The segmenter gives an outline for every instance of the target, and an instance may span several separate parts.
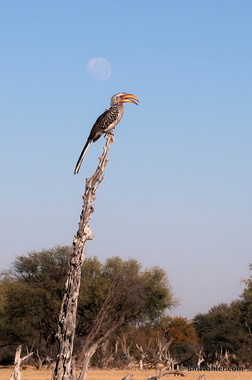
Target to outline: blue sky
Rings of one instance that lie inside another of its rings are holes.
[[[136,258],[146,267],[160,266],[166,270],[175,295],[182,304],[170,314],[192,318],[196,313],[205,312],[214,305],[236,299],[243,290],[241,279],[250,276],[248,265],[252,260],[252,206],[251,202],[252,186],[252,113],[251,109],[252,93],[252,2],[244,0],[158,1],[16,1],[2,0],[0,7],[0,35],[1,42],[0,75],[0,124],[1,206],[0,217],[1,239],[0,251],[1,259],[0,269],[8,268],[15,257],[33,250],[47,249],[58,245],[70,245],[78,224],[85,178],[92,175],[104,143],[103,138],[91,146],[79,174],[73,177],[73,170],[91,127],[98,116],[108,107],[112,95],[122,91],[136,94],[141,102],[139,107],[129,104],[125,105],[125,116],[115,132],[116,141],[111,148],[105,179],[98,190],[95,210],[90,225],[95,239],[86,246],[87,256],[97,255],[101,261],[113,255],[120,255],[123,259]],[[108,80],[97,80],[87,71],[87,63],[98,56],[110,62],[112,73]]]

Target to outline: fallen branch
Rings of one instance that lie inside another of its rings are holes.
[[[175,376],[180,376],[184,377],[187,375],[184,372],[176,370],[168,370],[164,369],[160,371],[158,371],[160,372],[156,375],[149,376],[149,377],[143,380],[157,380],[164,376],[169,374],[173,374]],[[128,374],[121,380],[134,380],[133,378],[133,374],[132,376]]]
[[[176,370],[161,370],[157,375],[151,376],[145,379],[146,380],[157,380],[164,376],[169,374],[173,374],[175,376],[181,376],[183,377],[187,375],[184,372]]]

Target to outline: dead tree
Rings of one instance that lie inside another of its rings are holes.
[[[84,260],[84,249],[86,241],[93,239],[92,233],[89,226],[89,222],[91,215],[94,211],[94,207],[93,203],[96,198],[96,192],[99,185],[104,178],[103,173],[105,171],[108,158],[107,158],[110,145],[114,140],[113,134],[106,134],[106,143],[101,158],[100,156],[98,166],[93,176],[86,179],[85,191],[83,197],[83,202],[79,225],[77,233],[73,238],[72,251],[69,263],[68,275],[65,288],[65,291],[61,307],[58,323],[58,329],[56,337],[59,344],[59,350],[52,378],[52,380],[76,380],[73,356],[73,347],[76,325],[77,304],[79,293],[81,277],[81,270]]]
[[[203,346],[199,346],[197,350],[195,352],[198,358],[197,365],[198,366],[200,366],[203,361],[204,363],[205,358],[204,360],[203,351]]]
[[[164,367],[169,367],[170,370],[173,370],[175,365],[179,364],[179,362],[174,359],[170,356],[169,348],[173,341],[172,337],[168,342],[164,336],[162,337],[158,337],[157,341],[155,341],[155,343],[154,347],[148,346],[150,347],[143,347],[137,344],[136,343],[136,347],[140,353],[140,369],[144,369],[143,368],[144,361],[148,368],[149,367],[157,366],[161,365],[162,369]]]
[[[21,378],[20,366],[22,362],[29,358],[29,357],[33,355],[33,352],[32,352],[28,354],[24,357],[22,358],[20,357],[22,348],[22,345],[19,345],[16,350],[14,362],[14,369],[11,375],[10,380],[20,380]]]
[[[133,358],[130,354],[130,349],[132,345],[132,343],[131,343],[128,345],[126,341],[126,338],[124,334],[122,334],[122,338],[121,338],[118,336],[117,338],[121,344],[121,348],[123,353],[124,360],[126,363],[126,368],[132,368],[132,362]]]
[[[146,352],[145,354],[143,347],[140,345],[136,344],[136,347],[140,353],[139,356],[140,357],[139,360],[139,368],[142,372],[143,369],[143,366],[144,360],[146,356]]]

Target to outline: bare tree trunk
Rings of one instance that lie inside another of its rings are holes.
[[[25,360],[31,356],[32,354],[33,356],[33,352],[29,353],[29,354],[22,358],[20,357],[22,348],[22,345],[19,345],[16,350],[14,362],[14,369],[12,374],[11,375],[10,380],[20,380],[21,378],[21,373],[20,368],[21,362]]]
[[[21,378],[21,374],[20,369],[21,359],[20,357],[21,353],[22,345],[19,345],[17,349],[15,354],[14,365],[14,369],[12,374],[10,378],[10,380],[20,380]]]
[[[99,164],[93,176],[86,179],[86,183],[85,192],[83,196],[83,202],[82,211],[80,217],[79,227],[76,235],[73,239],[72,252],[69,265],[68,277],[66,283],[65,292],[61,307],[58,324],[58,331],[56,336],[59,343],[59,352],[57,356],[56,365],[53,374],[52,380],[74,380],[76,379],[74,367],[73,354],[73,346],[75,333],[76,323],[77,306],[81,277],[81,270],[84,260],[84,249],[86,241],[93,239],[91,231],[89,227],[89,221],[94,210],[94,205],[92,204],[96,198],[96,192],[99,185],[104,178],[103,173],[106,168],[108,151],[111,143],[114,142],[114,138],[112,134],[105,135],[106,143],[101,157],[99,157]]]
[[[136,348],[138,349],[140,353],[139,368],[142,372],[143,368],[143,363],[146,356],[146,353],[145,355],[143,347],[137,344],[136,343]]]
[[[85,380],[87,375],[90,360],[95,353],[98,348],[99,347],[106,342],[106,341],[112,332],[122,324],[124,319],[123,318],[109,328],[106,332],[103,337],[97,338],[95,342],[89,346],[90,340],[89,342],[90,337],[87,337],[87,345],[83,347],[83,349],[81,355],[83,359],[82,362],[82,371],[78,379],[79,380]]]
[[[125,335],[123,333],[122,338],[118,337],[119,341],[120,339],[121,346],[125,360],[126,360],[127,368],[131,368],[133,364],[132,361],[133,357],[131,357],[130,353],[130,349],[132,345],[132,343],[131,342],[128,346]]]
[[[203,350],[203,346],[200,346],[198,350],[195,352],[198,357],[197,366],[200,366],[202,362],[204,362]]]
[[[79,380],[86,380],[86,376],[87,377],[89,363],[92,357],[96,351],[98,347],[99,344],[98,343],[94,343],[85,353],[84,361],[83,362],[82,371],[78,379]]]

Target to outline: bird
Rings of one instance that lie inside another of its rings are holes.
[[[139,99],[135,95],[123,92],[121,92],[112,96],[110,103],[110,108],[105,110],[97,119],[92,128],[82,151],[75,167],[74,174],[77,174],[79,171],[83,160],[91,143],[96,141],[104,134],[108,133],[114,129],[121,120],[123,116],[124,112],[124,103],[133,103],[138,105]]]

